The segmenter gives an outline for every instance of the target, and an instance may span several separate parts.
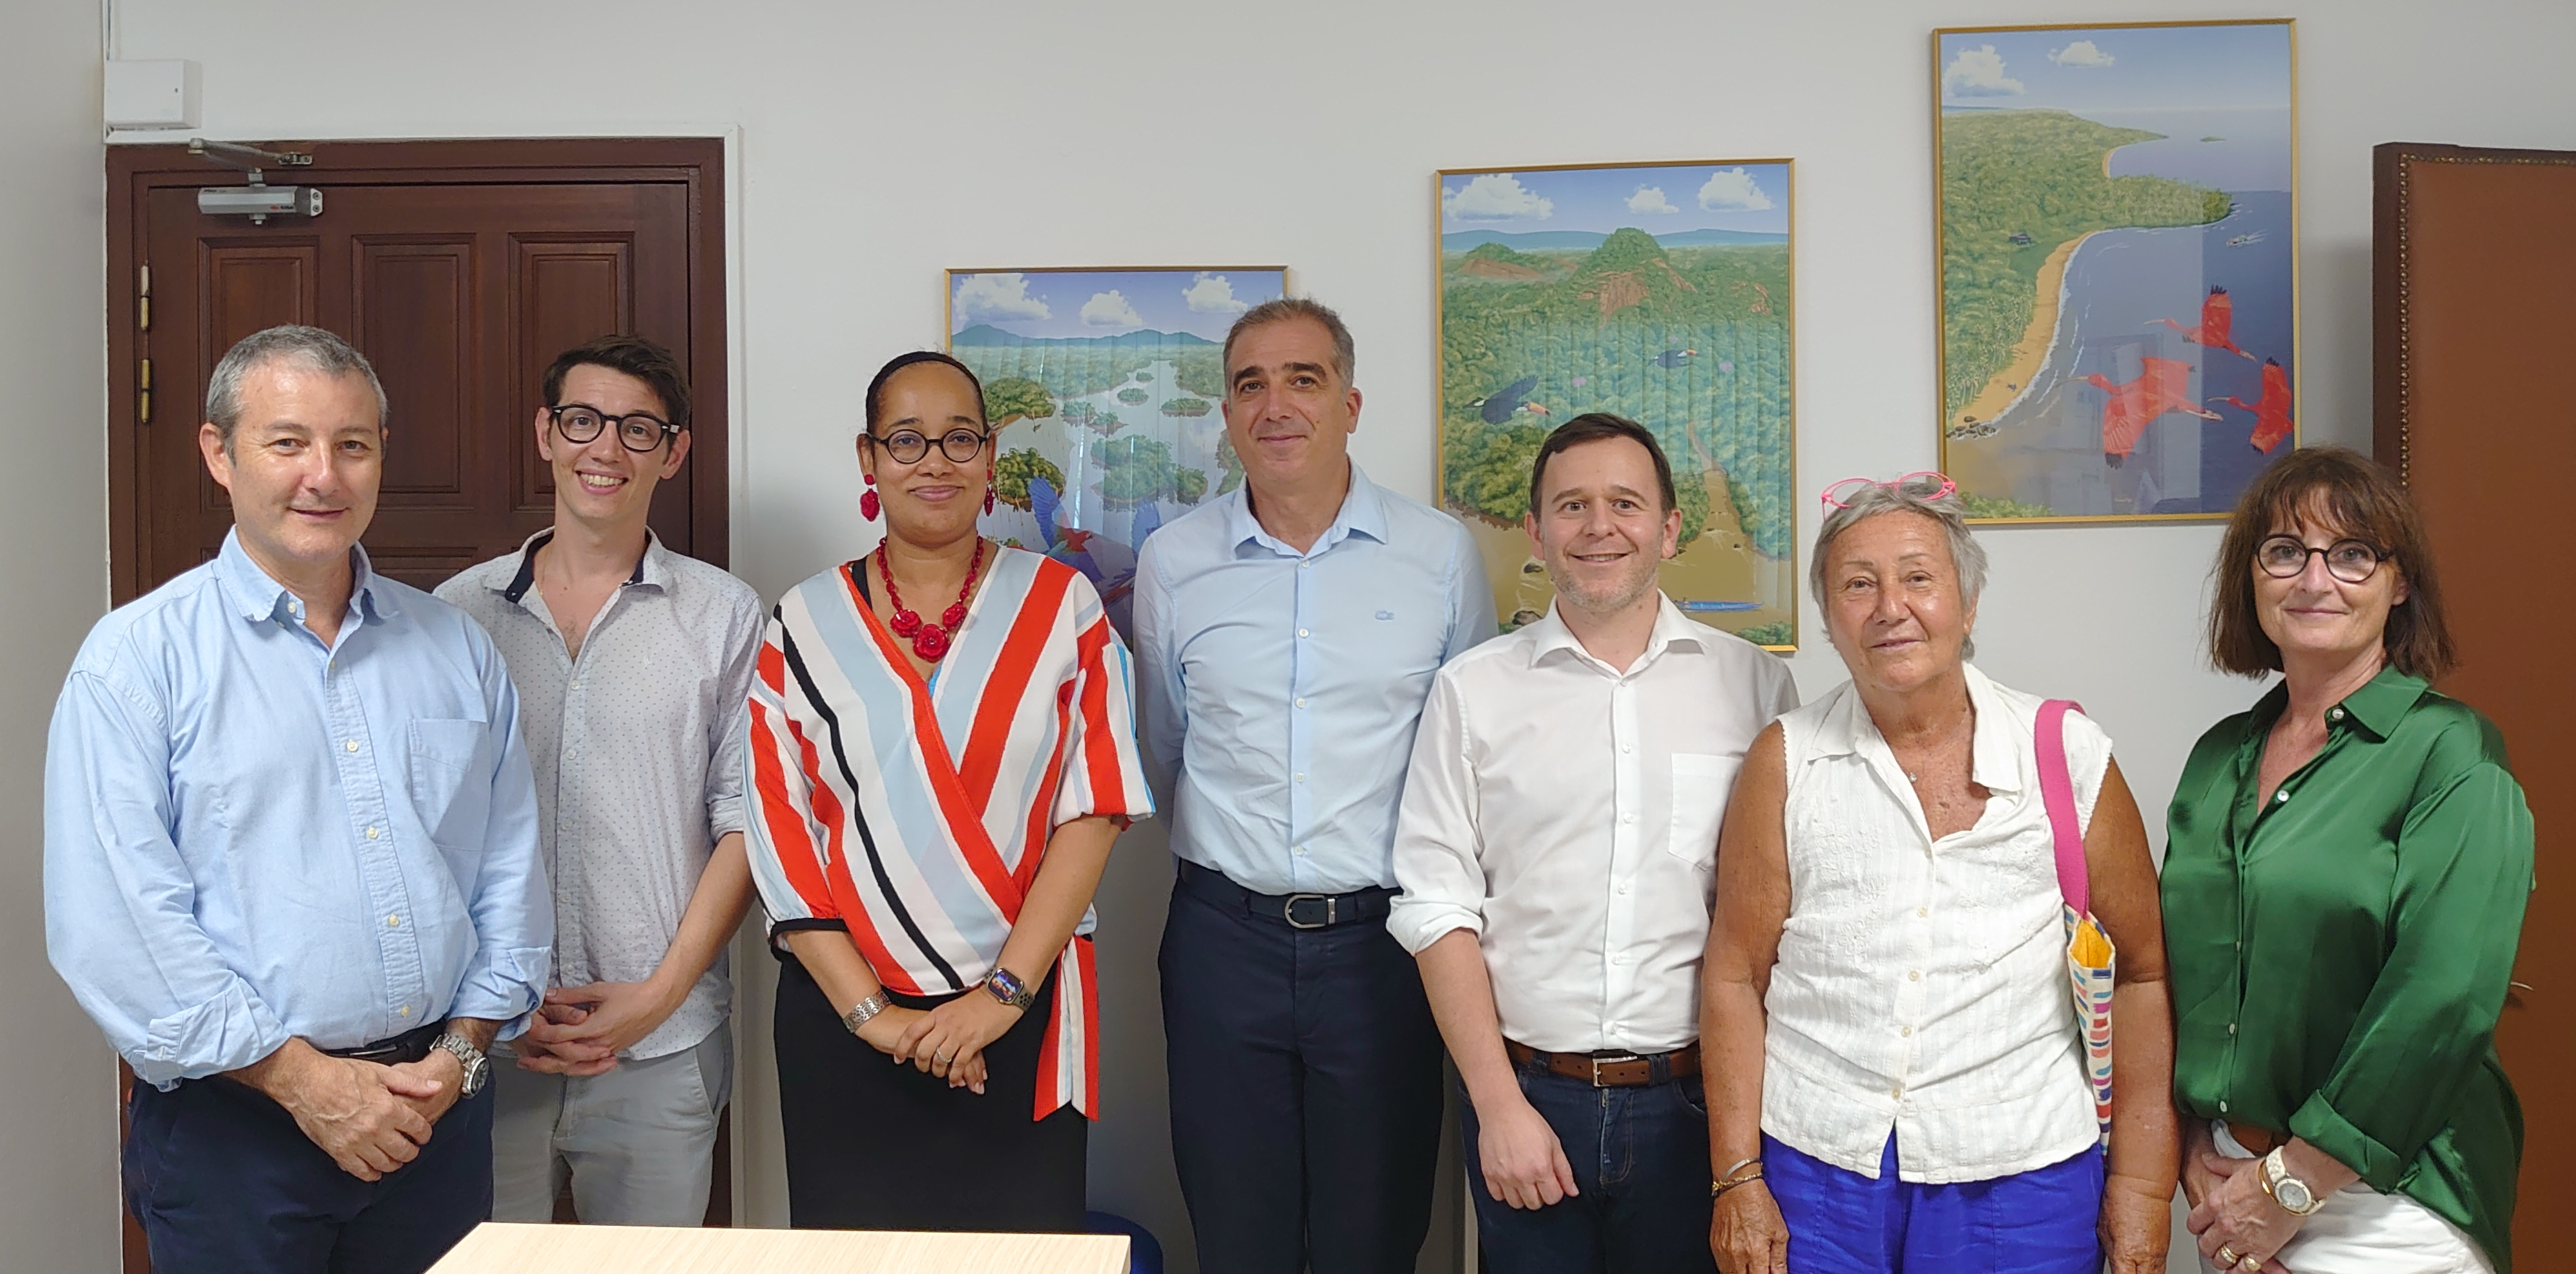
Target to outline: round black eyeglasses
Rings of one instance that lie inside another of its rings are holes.
[[[585,444],[597,439],[605,428],[615,426],[621,446],[632,452],[650,453],[659,449],[664,440],[681,432],[680,426],[640,412],[616,416],[607,415],[587,405],[573,404],[548,409],[553,427],[568,443]]]
[[[883,447],[895,462],[908,465],[916,463],[925,457],[931,445],[929,438],[918,430],[902,429],[885,436],[868,435],[873,443]],[[991,433],[962,428],[949,430],[938,439],[939,448],[951,462],[961,464],[971,461],[980,453]]]
[[[2383,560],[2382,551],[2357,539],[2342,539],[2322,548],[2310,547],[2292,536],[2276,535],[2267,538],[2258,545],[2255,556],[2258,566],[2270,577],[2282,579],[2293,578],[2304,572],[2311,555],[2323,555],[2328,572],[2335,578],[2345,583],[2358,584],[2369,580]]]

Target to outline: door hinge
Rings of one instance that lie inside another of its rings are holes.
[[[140,360],[137,391],[138,423],[148,425],[151,417],[152,366],[150,358]]]
[[[138,266],[137,321],[138,330],[149,331],[151,324],[151,280],[149,264]]]

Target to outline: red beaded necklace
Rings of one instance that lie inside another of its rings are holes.
[[[925,623],[918,614],[904,607],[889,567],[886,553],[881,547],[877,554],[879,572],[895,612],[888,626],[897,637],[910,639],[914,653],[926,661],[937,662],[949,651],[953,634],[967,619],[967,604],[984,559],[985,544],[979,535],[970,567],[956,601],[942,613],[940,624]]]

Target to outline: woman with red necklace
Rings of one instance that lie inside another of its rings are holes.
[[[782,968],[774,1024],[793,1226],[804,1228],[1073,1231],[1083,1229],[1087,1124],[1097,1104],[1097,1015],[1090,904],[1117,832],[1152,811],[1132,730],[1129,658],[1090,583],[1070,566],[982,539],[976,517],[990,508],[995,445],[976,377],[953,358],[923,351],[892,359],[869,384],[859,448],[863,515],[885,527],[880,547],[793,588],[773,613],[750,699],[749,852]]]

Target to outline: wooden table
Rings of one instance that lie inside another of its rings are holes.
[[[432,1274],[571,1274],[592,1270],[616,1270],[636,1274],[950,1274],[1126,1274],[1130,1243],[1126,1236],[735,1229],[484,1223],[432,1267]]]

